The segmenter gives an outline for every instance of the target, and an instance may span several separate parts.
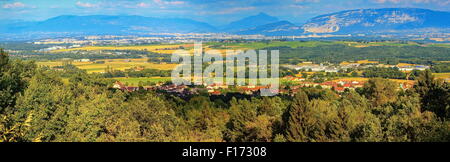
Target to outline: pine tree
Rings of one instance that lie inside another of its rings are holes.
[[[307,136],[305,132],[306,131],[304,125],[307,118],[308,109],[309,101],[307,94],[303,91],[299,91],[301,92],[297,93],[293,101],[293,102],[289,108],[289,118],[287,123],[286,138],[288,141],[293,142],[298,142],[307,141]]]
[[[239,100],[239,101],[234,98],[233,98],[230,103],[231,103],[230,112],[230,119],[228,123],[227,124],[227,130],[225,131],[224,138],[226,141],[233,142],[248,142],[253,140],[249,138],[249,132],[247,128],[246,129],[246,124],[248,123],[256,120],[257,114],[256,110],[257,110],[256,104],[253,104],[249,101],[245,99],[243,100]]]
[[[444,118],[450,118],[450,95],[449,84],[441,80],[436,80],[432,74],[431,70],[427,70],[422,72],[417,79],[417,83],[414,87],[415,91],[420,95],[422,104],[422,111],[429,111],[434,112],[438,116]]]
[[[4,71],[5,68],[6,70],[6,65],[8,64],[9,60],[8,54],[7,53],[2,50],[4,49],[0,49],[0,72]],[[0,74],[0,78],[2,76],[1,72]]]

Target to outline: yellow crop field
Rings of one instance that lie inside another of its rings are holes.
[[[83,62],[72,62],[71,64],[81,69],[85,70],[89,73],[98,73],[105,72],[105,69],[109,67],[115,70],[123,70],[142,67],[148,69],[170,70],[172,70],[178,64],[161,64],[149,63],[145,62],[148,60],[144,59],[112,59],[96,60],[99,61],[105,61],[105,63]],[[63,65],[63,61],[51,61],[47,62],[37,62],[37,65],[42,66],[47,66],[52,67],[57,66],[61,66]]]
[[[89,46],[76,48],[64,49],[50,51],[54,53],[60,52],[79,51],[91,51],[112,50],[145,50],[155,52],[157,53],[170,54],[181,47],[185,48],[189,48],[193,47],[193,44],[171,44],[169,45],[146,45],[126,46]]]
[[[76,48],[64,49],[50,51],[53,53],[63,52],[78,51],[93,51],[112,50],[136,50],[140,51],[145,50],[157,53],[166,54],[172,54],[177,50],[182,49],[179,47],[183,47],[186,50],[191,54],[194,52],[193,48],[194,44],[172,44],[168,45],[145,45],[139,46],[141,45],[131,46],[89,46]],[[209,46],[207,46],[203,49],[206,53],[206,51],[211,50],[215,50],[219,51],[222,55],[225,55],[227,50],[235,50],[239,49],[241,50],[245,50],[245,48],[237,47],[232,48],[228,49],[217,49],[209,48]]]
[[[450,73],[433,73],[433,74],[436,78],[443,79],[450,79]]]
[[[367,64],[371,63],[375,64],[380,63],[378,61],[374,61],[364,60],[360,60],[358,61],[357,62],[357,63],[362,64]]]
[[[51,67],[58,66],[62,66],[63,64],[64,63],[59,61],[53,62],[48,61],[46,62],[37,62],[35,63],[39,66],[47,66]]]
[[[365,82],[369,80],[369,78],[355,77],[348,77],[344,78],[340,78],[332,81],[354,81]],[[405,82],[413,84],[416,81],[411,80],[407,80],[395,79],[390,79],[388,80],[393,81],[397,83],[405,83]]]
[[[396,65],[399,67],[406,66],[415,66],[415,64],[401,63],[400,63]]]
[[[363,64],[367,64],[372,63],[373,64],[377,64],[380,62],[376,61],[363,60],[359,60],[355,62],[351,62],[345,61],[339,64],[342,65],[346,65],[354,63]]]

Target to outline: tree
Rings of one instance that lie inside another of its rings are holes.
[[[376,78],[372,78],[374,79],[369,79],[369,81],[365,83],[363,92],[366,97],[371,101],[373,106],[380,106],[385,104],[391,102],[395,101],[397,96],[396,87],[396,83],[388,80],[386,79]]]
[[[230,102],[231,105],[230,110],[230,119],[226,125],[227,129],[224,134],[224,138],[226,141],[233,142],[248,142],[253,140],[249,137],[250,132],[249,134],[247,127],[246,129],[246,124],[249,122],[255,121],[255,120],[257,116],[257,106],[246,99],[237,101],[239,100],[233,98]]]
[[[29,120],[24,120],[27,122],[21,123],[16,122],[12,114],[16,111],[15,108],[17,99],[24,91],[28,85],[30,78],[34,75],[34,71],[36,67],[33,62],[16,60],[10,60],[8,54],[1,49],[0,50],[0,137],[0,141],[25,141],[24,137],[23,139],[24,134],[21,130],[21,126],[24,124],[29,124]]]
[[[113,107],[106,105],[101,108],[107,111],[104,117],[105,121],[98,124],[104,124],[104,130],[100,130],[100,137],[95,141],[152,141],[156,142],[171,141],[183,141],[181,128],[178,126],[181,125],[181,120],[175,116],[175,112],[165,105],[167,105],[165,101],[152,94],[147,94],[147,95],[134,98],[118,107]]]
[[[400,96],[397,101],[391,104],[385,109],[388,115],[380,116],[383,121],[384,133],[384,141],[393,142],[411,142],[434,141],[439,141],[445,139],[447,134],[447,139],[450,130],[447,123],[437,120],[436,115],[430,111],[421,112],[421,108],[420,99],[417,94],[413,94],[408,96]]]
[[[4,51],[4,50],[0,48],[0,71],[5,71],[4,69],[8,68],[6,66],[9,62],[9,57],[7,53],[5,52]],[[0,75],[1,77],[1,73]]]
[[[0,49],[0,113],[14,107],[16,100],[18,95],[24,91],[27,86],[30,79],[34,74],[34,70],[36,69],[36,65],[32,62],[27,61],[27,62],[22,61],[18,60],[10,60],[7,53]],[[11,113],[10,111],[6,113]]]
[[[304,133],[307,131],[304,126],[306,123],[308,116],[308,111],[309,101],[308,97],[304,91],[301,91],[296,94],[294,99],[292,103],[289,108],[289,117],[287,123],[286,135],[286,139],[291,142],[297,142],[306,141],[308,136]]]
[[[449,83],[445,83],[443,80],[439,80],[435,79],[431,71],[427,70],[422,72],[417,79],[417,83],[414,87],[415,91],[420,95],[421,99],[422,107],[422,111],[430,111],[435,113],[438,117],[445,118],[450,118],[450,88]]]
[[[17,103],[14,114],[14,121],[21,124],[21,131],[25,133],[24,139],[28,141],[51,141],[55,140],[57,136],[63,134],[66,124],[66,112],[73,101],[71,93],[64,85],[62,81],[55,74],[48,71],[39,71],[31,80],[29,85],[22,96],[19,97]],[[30,124],[24,124],[27,120]]]
[[[247,136],[255,142],[268,142],[272,141],[273,135],[273,129],[272,124],[273,126],[273,120],[276,118],[266,115],[258,115],[254,121],[250,121],[245,124],[245,128],[247,129],[248,134]]]

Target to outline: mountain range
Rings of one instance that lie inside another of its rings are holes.
[[[36,32],[73,32],[89,34],[117,34],[139,32],[170,33],[183,33],[192,32],[197,33],[208,32],[212,32],[216,31],[216,28],[206,23],[196,21],[188,19],[164,19],[139,16],[112,16],[100,15],[82,16],[65,15],[38,22],[23,22],[7,24],[2,28],[0,28],[3,32],[7,33]]]
[[[257,15],[251,16],[232,22],[225,26],[220,28],[221,31],[230,33],[241,32],[241,31],[257,27],[259,26],[277,22],[279,19],[275,17],[268,15],[264,13],[260,13]]]
[[[58,34],[62,33],[71,34],[128,34],[151,33],[225,33],[245,35],[250,35],[259,34],[269,36],[303,35],[308,34],[371,34],[398,33],[438,32],[445,32],[450,33],[450,12],[435,11],[426,9],[406,8],[384,8],[382,9],[367,9],[351,10],[317,16],[307,21],[306,23],[297,25],[287,21],[262,13],[232,22],[227,25],[217,27],[210,24],[189,19],[173,18],[168,19],[139,16],[113,16],[99,15],[81,16],[65,15],[52,18],[42,21],[33,22],[15,21],[0,22],[0,36],[8,36],[17,34],[32,35],[36,33]]]
[[[433,11],[425,9],[405,8],[387,8],[385,9],[368,9],[344,11],[320,16],[311,19],[302,26],[303,30],[308,33],[339,33],[343,34],[362,33],[374,33],[399,32],[412,30],[431,29],[431,28],[438,29],[446,29],[450,28],[450,12]]]

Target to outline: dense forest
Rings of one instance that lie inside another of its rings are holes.
[[[417,78],[415,87],[405,91],[397,90],[395,83],[385,79],[375,78],[371,79],[360,89],[356,91],[351,90],[340,93],[327,89],[305,87],[293,96],[283,95],[271,97],[246,96],[229,94],[219,97],[204,95],[192,96],[186,99],[152,91],[125,92],[110,88],[114,81],[99,74],[89,74],[74,67],[58,71],[43,67],[39,68],[31,61],[23,61],[9,58],[7,53],[0,51],[0,141],[6,142],[51,141],[203,141],[236,142],[248,141],[253,142],[306,142],[351,141],[358,142],[373,141],[377,142],[392,141],[450,141],[450,99],[449,84],[433,78],[430,71],[422,72]],[[62,80],[69,77],[68,82]]]
[[[433,61],[444,61],[450,59],[450,48],[440,47],[405,46],[373,46],[361,48],[337,44],[335,45],[322,45],[314,47],[300,47],[296,48],[284,47],[279,47],[265,48],[271,50],[276,49],[280,50],[280,63],[296,64],[304,60],[312,61],[316,63],[330,62],[333,63],[340,63],[344,61],[351,61],[364,60],[366,59],[379,61],[383,63],[395,65],[401,62],[405,63],[424,64],[432,64]]]
[[[398,69],[397,67],[391,68],[390,68],[371,67],[364,69],[363,76],[368,78],[379,77],[383,78],[400,79],[404,79],[406,78],[406,74]]]

